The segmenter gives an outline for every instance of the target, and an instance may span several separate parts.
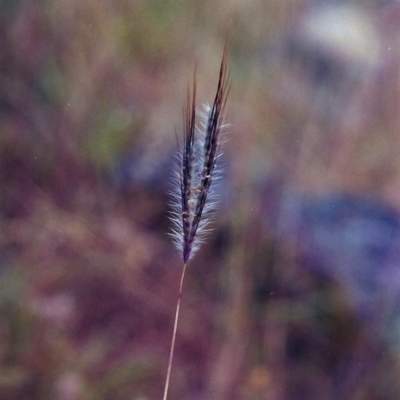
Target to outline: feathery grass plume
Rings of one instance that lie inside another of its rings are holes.
[[[222,58],[216,95],[212,106],[204,105],[202,111],[196,110],[196,81],[194,76],[192,94],[188,88],[186,105],[184,111],[184,126],[183,139],[178,156],[179,172],[176,177],[176,188],[172,195],[172,204],[171,219],[173,224],[172,235],[175,244],[179,251],[182,251],[183,265],[175,317],[173,333],[163,400],[167,400],[167,396],[173,357],[183,283],[187,263],[204,239],[204,235],[209,231],[208,226],[216,205],[216,197],[213,191],[218,175],[218,161],[221,156],[221,148],[223,141],[224,128],[226,127],[224,112],[230,86],[227,68],[227,62],[229,42],[227,38],[225,45]],[[200,117],[200,122],[196,125],[196,116]]]

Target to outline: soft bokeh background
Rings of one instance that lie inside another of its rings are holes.
[[[393,0],[334,1],[300,0],[239,1],[107,0],[0,0],[0,400],[154,400],[162,397],[182,262],[168,236],[168,193],[174,163],[175,131],[180,132],[185,91],[197,63],[198,103],[213,101],[225,37],[231,32],[229,120],[231,124],[225,155],[225,178],[220,186],[221,202],[212,235],[188,266],[170,388],[169,399],[268,400],[392,400],[400,398],[400,2]]]

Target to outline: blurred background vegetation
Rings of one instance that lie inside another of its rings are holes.
[[[0,0],[0,400],[148,400],[161,398],[165,378],[182,260],[168,239],[168,194],[176,147],[174,131],[180,132],[186,87],[197,64],[198,103],[213,101],[224,42],[229,31],[233,35],[230,55],[231,93],[229,101],[230,130],[225,157],[225,178],[221,185],[221,202],[212,235],[188,267],[169,396],[173,399],[263,400],[392,400],[400,397],[400,102],[400,3],[395,0],[332,1],[313,0],[225,1],[119,0]]]

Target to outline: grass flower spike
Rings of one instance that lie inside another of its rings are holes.
[[[229,92],[229,79],[227,69],[227,59],[229,44],[229,39],[225,44],[220,70],[217,91],[212,106],[204,105],[202,111],[196,110],[196,81],[194,77],[192,92],[188,89],[186,106],[184,110],[184,127],[183,138],[178,156],[179,171],[176,175],[175,189],[172,194],[172,205],[171,218],[173,225],[172,236],[177,249],[182,252],[183,266],[177,303],[173,333],[163,400],[167,399],[178,321],[183,282],[187,263],[204,239],[205,232],[209,231],[208,226],[216,205],[216,197],[213,189],[219,176],[218,163],[221,156],[221,148],[223,141],[223,136],[226,125],[224,113],[226,102]]]
[[[196,111],[196,85],[194,81],[192,95],[188,90],[186,106],[184,112],[184,131],[179,158],[179,171],[177,175],[176,190],[172,195],[172,221],[174,225],[172,236],[177,247],[182,253],[184,264],[195,252],[204,238],[215,204],[216,199],[212,189],[212,184],[218,177],[218,160],[221,155],[221,147],[224,129],[226,125],[224,119],[224,111],[229,89],[229,84],[227,72],[227,45],[225,45],[221,66],[217,90],[212,107],[204,105],[202,111]],[[200,122],[196,127],[196,117],[200,118]]]

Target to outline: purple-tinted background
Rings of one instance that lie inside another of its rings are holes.
[[[400,277],[400,3],[393,1],[288,1],[57,0],[0,0],[0,400],[160,400],[166,373],[182,260],[169,238],[168,197],[176,147],[175,136],[182,129],[182,108],[187,85],[197,64],[198,103],[213,102],[225,37],[231,32],[230,64],[229,137],[225,151],[225,176],[220,185],[221,200],[211,236],[187,268],[169,399],[268,400],[394,400],[400,398]]]

